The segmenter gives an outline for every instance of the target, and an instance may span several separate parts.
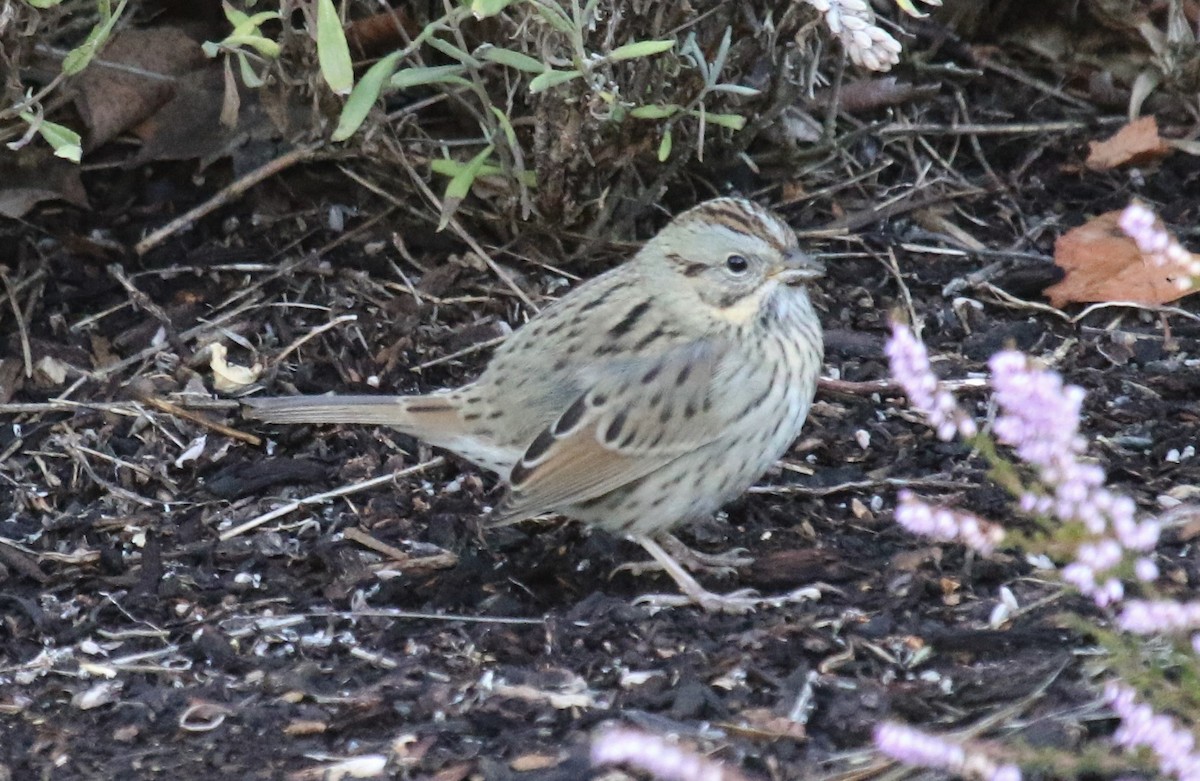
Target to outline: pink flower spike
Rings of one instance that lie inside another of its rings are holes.
[[[1154,212],[1143,204],[1134,202],[1124,209],[1118,219],[1118,225],[1137,245],[1139,250],[1148,261],[1167,270],[1177,276],[1176,283],[1181,290],[1189,290],[1194,287],[1200,274],[1200,259],[1181,245],[1160,223]]]
[[[642,771],[660,781],[741,781],[744,777],[735,770],[726,767],[720,762],[669,741],[663,737],[640,731],[621,727],[603,729],[592,741],[590,756],[593,766],[624,764]]]
[[[926,503],[907,490],[901,490],[898,495],[898,502],[894,515],[896,522],[913,534],[947,542],[959,542],[985,555],[990,555],[1004,539],[1005,531],[1000,525],[963,511],[959,511]]]
[[[1021,771],[1013,765],[999,765],[982,752],[971,752],[959,744],[909,726],[894,722],[882,722],[876,725],[874,732],[874,742],[881,752],[898,761],[911,766],[943,770],[989,781],[1021,781]]]
[[[1146,704],[1137,702],[1135,693],[1131,688],[1112,681],[1105,688],[1105,698],[1122,723],[1113,736],[1114,743],[1129,749],[1148,748],[1156,756],[1159,768],[1164,775],[1188,781],[1200,778],[1200,756],[1195,753],[1195,737],[1168,715],[1157,714]]]
[[[1130,600],[1125,603],[1122,612],[1117,616],[1116,624],[1121,630],[1135,634],[1145,635],[1173,633],[1200,629],[1200,600],[1186,603],[1169,600]]]
[[[960,409],[952,394],[942,388],[932,370],[926,347],[907,326],[897,323],[892,323],[892,335],[885,347],[892,376],[902,387],[911,405],[926,415],[940,440],[950,441],[957,435],[967,439],[979,433],[975,421]]]

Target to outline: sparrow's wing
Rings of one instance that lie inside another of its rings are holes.
[[[584,377],[587,389],[529,444],[510,476],[510,493],[494,513],[492,524],[509,523],[598,497],[658,470],[677,458],[727,434],[738,405],[722,403],[712,395],[714,386],[729,387],[729,345],[705,341],[678,346],[657,356],[643,356],[603,364]],[[765,383],[762,371],[746,374],[749,385]]]

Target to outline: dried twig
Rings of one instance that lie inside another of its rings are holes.
[[[219,539],[225,541],[241,535],[268,522],[306,506],[323,503],[331,499],[356,493],[376,486],[394,481],[398,478],[416,474],[430,468],[442,465],[445,461],[444,457],[439,456],[395,473],[379,476],[291,502],[264,514],[258,516],[220,534]]]
[[[184,419],[225,436],[245,442],[255,447],[260,447],[264,443],[260,437],[225,425],[209,419],[201,414],[188,410],[159,397],[145,394],[139,397],[141,401],[171,415]]]
[[[538,311],[538,307],[513,280],[462,226],[455,217],[451,217],[448,224],[457,236],[461,239],[524,304],[534,312]],[[395,196],[344,166],[339,169],[349,178],[374,193],[398,206],[403,205]],[[440,211],[441,204],[438,198],[411,166],[406,158],[401,157],[400,162],[405,166],[413,181],[422,191],[426,198],[432,203],[438,206]]]
[[[187,357],[177,329],[168,314],[144,292],[135,286],[126,274],[123,267],[118,263],[107,266],[107,271],[126,291],[135,309],[140,309],[147,312],[158,321],[164,330],[167,340],[176,351],[182,359]]]
[[[137,255],[143,255],[175,234],[187,231],[201,218],[239,198],[252,187],[298,163],[304,162],[313,158],[319,145],[313,144],[300,147],[285,154],[252,171],[223,188],[206,201],[153,232],[137,243],[134,248]]]
[[[76,412],[82,410],[92,410],[132,417],[136,417],[144,413],[139,404],[132,402],[114,402],[74,401],[63,399],[50,402],[10,403],[0,404],[0,415],[37,414],[67,412]],[[205,399],[202,400],[182,402],[177,405],[187,409],[205,409],[228,410],[238,409],[241,405],[235,400]]]
[[[422,363],[411,367],[410,371],[420,372],[427,368],[451,361],[455,359],[497,346],[503,343],[509,337],[505,335],[474,344],[454,352]]]
[[[330,321],[317,327],[295,340],[277,355],[270,360],[270,364],[276,364],[281,362],[291,353],[308,341],[322,333],[333,328],[338,325],[345,322],[352,322],[357,320],[357,315],[350,314],[337,317]]]
[[[3,281],[18,329],[21,343],[26,378],[31,378],[33,374],[33,363],[31,347],[25,318],[16,296],[16,290],[4,270],[0,267],[0,281]]]
[[[444,551],[430,556],[413,556],[398,548],[379,540],[361,529],[356,527],[349,527],[342,532],[343,537],[366,547],[390,558],[405,571],[422,570],[444,569],[456,566],[459,558],[452,553]]]

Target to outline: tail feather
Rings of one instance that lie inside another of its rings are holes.
[[[250,399],[244,400],[244,417],[272,423],[341,423],[391,426],[416,435],[422,435],[433,430],[451,434],[462,430],[462,423],[455,401],[450,395],[431,394],[423,396],[302,396]]]

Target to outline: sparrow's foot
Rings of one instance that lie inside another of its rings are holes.
[[[728,577],[736,574],[740,568],[751,565],[754,561],[745,548],[736,548],[717,554],[707,553],[690,548],[673,535],[666,533],[658,537],[664,552],[690,572],[721,577]],[[666,568],[657,560],[646,562],[629,562],[616,567],[612,574],[625,571],[637,576],[651,572],[663,572]]]
[[[786,604],[820,599],[820,591],[813,587],[804,587],[782,595],[772,596],[763,596],[751,589],[745,589],[722,595],[707,590],[677,561],[655,541],[646,537],[634,537],[636,541],[646,549],[664,571],[676,582],[682,593],[678,595],[660,594],[643,595],[635,600],[635,604],[657,608],[685,606],[691,604],[698,605],[707,612],[739,614],[747,613],[763,607],[778,607]]]

